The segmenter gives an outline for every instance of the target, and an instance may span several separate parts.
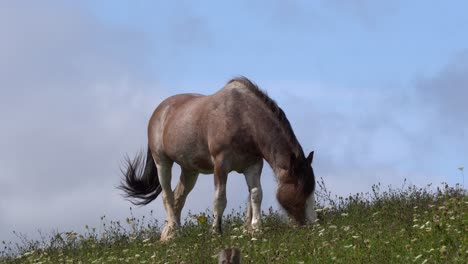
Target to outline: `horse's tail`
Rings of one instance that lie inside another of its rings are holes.
[[[146,205],[158,197],[162,190],[160,185],[156,165],[152,157],[149,146],[146,157],[146,164],[143,168],[143,164],[144,152],[139,152],[133,161],[127,157],[125,161],[125,167],[121,169],[124,176],[123,180],[118,188],[124,191],[126,198],[135,205]]]

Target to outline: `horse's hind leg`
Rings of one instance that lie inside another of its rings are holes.
[[[174,194],[171,187],[171,177],[172,179],[171,171],[173,162],[160,163],[160,164],[156,163],[158,174],[159,181],[162,189],[162,197],[166,213],[167,214],[166,223],[161,235],[161,240],[164,241],[169,239],[174,235],[174,230],[178,225],[176,216],[174,208]]]
[[[262,191],[260,178],[263,165],[263,161],[262,160],[247,168],[244,172],[245,177],[249,190],[249,199],[247,207],[246,222],[246,226],[250,227],[254,230],[260,229],[261,225],[261,204],[263,195]]]
[[[176,187],[174,192],[175,196],[175,214],[177,223],[180,225],[181,212],[184,206],[187,197],[190,192],[193,188],[197,180],[198,176],[198,172],[186,170],[182,168],[182,169],[179,182]]]

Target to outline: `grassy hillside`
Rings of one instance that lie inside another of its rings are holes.
[[[216,253],[221,249],[229,247],[237,247],[241,249],[243,263],[468,263],[468,197],[458,189],[446,187],[432,192],[427,188],[408,187],[403,189],[390,189],[382,192],[379,185],[374,186],[370,193],[358,194],[345,198],[330,196],[322,182],[319,193],[319,220],[314,226],[294,227],[277,212],[270,210],[264,214],[264,232],[252,234],[243,229],[243,213],[233,212],[224,219],[224,234],[221,236],[210,234],[210,213],[189,216],[175,240],[165,243],[159,243],[159,224],[154,220],[129,218],[126,223],[109,222],[103,217],[103,223],[99,230],[89,228],[86,234],[67,233],[57,234],[40,241],[24,241],[19,247],[20,256],[12,256],[13,245],[4,242],[0,263],[199,263],[216,263]]]

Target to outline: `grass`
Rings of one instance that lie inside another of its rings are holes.
[[[375,185],[369,193],[361,193],[346,197],[333,197],[321,181],[317,192],[319,221],[312,226],[298,227],[287,222],[281,214],[271,209],[263,215],[264,227],[262,232],[252,234],[243,229],[243,213],[234,211],[223,219],[224,232],[222,236],[211,234],[210,227],[212,219],[209,212],[188,216],[183,226],[174,240],[166,243],[159,242],[160,225],[153,217],[138,219],[131,217],[124,223],[109,221],[102,217],[102,226],[97,230],[90,227],[84,235],[71,232],[55,234],[37,241],[23,240],[21,246],[3,242],[3,249],[0,253],[0,263],[217,263],[216,254],[221,249],[229,247],[237,247],[241,249],[243,263],[468,263],[468,196],[459,188],[446,187],[441,189],[410,187],[381,191],[381,185]]]

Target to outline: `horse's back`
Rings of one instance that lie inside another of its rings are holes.
[[[150,148],[162,158],[168,158],[176,162],[183,167],[209,173],[213,172],[213,157],[222,154],[233,163],[233,169],[241,170],[248,161],[254,159],[258,160],[259,153],[255,148],[250,129],[255,125],[253,120],[249,120],[248,111],[253,112],[255,97],[243,85],[228,84],[222,89],[212,95],[207,96],[196,94],[181,94],[170,97],[162,102],[155,111],[150,121],[148,132],[149,136]]]
[[[148,139],[150,148],[157,158],[164,159],[169,158],[173,160],[177,158],[173,152],[177,152],[176,150],[181,149],[181,145],[193,145],[198,121],[200,117],[200,100],[203,100],[206,96],[198,94],[178,94],[165,99],[154,111],[148,126]]]

